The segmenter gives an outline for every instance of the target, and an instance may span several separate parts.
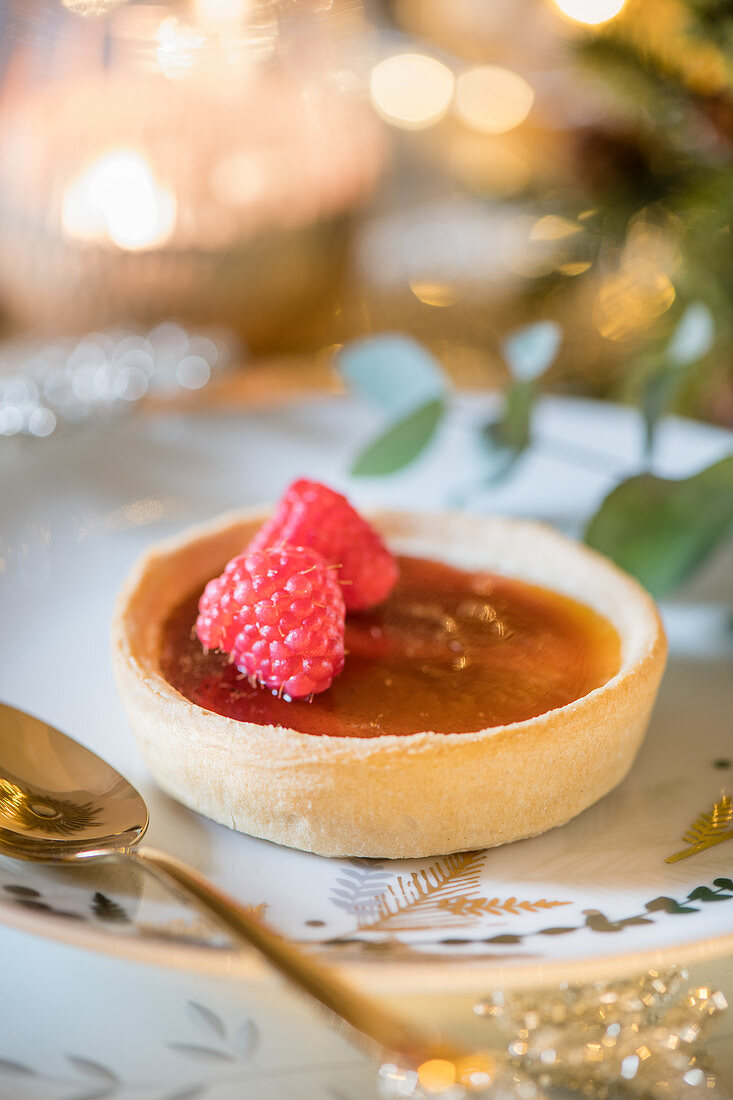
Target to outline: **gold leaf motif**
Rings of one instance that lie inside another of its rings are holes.
[[[525,900],[520,901],[514,896],[502,902],[498,897],[490,899],[480,897],[474,898],[459,897],[442,899],[439,904],[455,915],[471,917],[478,917],[485,914],[500,916],[509,913],[520,916],[523,912],[532,912],[570,904],[570,902],[542,899],[532,902]]]
[[[488,915],[496,916],[519,915],[570,903],[543,899],[533,902],[511,897],[504,900],[497,898],[487,898],[480,893],[480,875],[486,852],[456,854],[443,857],[426,869],[407,876],[400,876],[395,885],[390,885],[377,902],[377,915],[363,922],[359,928],[377,931],[414,931],[465,926],[478,918]]]
[[[417,930],[434,927],[436,923],[447,926],[465,923],[465,918],[456,918],[441,906],[443,899],[453,897],[472,897],[478,894],[480,874],[486,852],[472,852],[449,855],[441,858],[427,868],[398,878],[396,884],[389,886],[376,903],[376,916],[366,920],[359,926],[371,930]]]
[[[730,797],[724,794],[714,805],[710,812],[701,814],[692,824],[682,837],[683,842],[689,846],[665,860],[666,863],[672,863],[689,857],[726,840],[733,839],[733,829],[728,828],[733,821],[733,803]]]

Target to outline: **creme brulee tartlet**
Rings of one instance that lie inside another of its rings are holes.
[[[206,652],[195,636],[197,601],[206,583],[249,543],[268,513],[260,511],[227,515],[156,546],[135,566],[121,593],[113,629],[115,679],[146,763],[162,788],[190,807],[239,831],[325,856],[416,857],[492,846],[543,832],[572,818],[618,784],[629,770],[644,735],[664,667],[667,646],[654,602],[635,581],[597,554],[535,522],[453,514],[431,515],[379,512],[367,517],[397,557],[401,580],[379,607],[347,617],[345,668],[328,690],[310,700],[290,701],[249,683],[223,653]]]

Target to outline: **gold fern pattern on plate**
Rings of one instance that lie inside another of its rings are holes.
[[[484,897],[468,898],[464,896],[442,898],[438,905],[457,916],[475,918],[485,915],[502,916],[508,913],[515,915],[521,915],[525,912],[533,912],[570,904],[570,902],[541,899],[536,901],[518,900],[515,896],[502,901],[497,897],[489,899]]]
[[[689,857],[725,841],[733,838],[733,818],[733,803],[729,795],[723,794],[721,798],[715,802],[711,811],[701,814],[684,834],[682,838],[687,847],[667,858],[665,862],[672,863]]]
[[[469,852],[442,857],[427,868],[397,878],[376,901],[375,912],[371,917],[360,922],[360,929],[372,931],[419,931],[470,925],[477,917],[492,916],[518,915],[569,903],[541,900],[535,902],[521,901],[514,897],[502,901],[498,898],[487,898],[480,893],[480,878],[486,852]]]

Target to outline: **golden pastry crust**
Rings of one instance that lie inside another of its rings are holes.
[[[226,560],[240,552],[267,514],[259,511],[226,515],[153,547],[134,567],[120,594],[113,626],[113,663],[118,689],[144,758],[160,786],[184,804],[234,829],[282,844],[328,856],[417,857],[488,847],[535,835],[568,821],[616,786],[628,772],[644,736],[665,663],[666,641],[655,603],[637,583],[599,555],[536,522],[455,514],[372,513],[369,517],[395,552],[436,559],[464,569],[493,571],[548,587],[588,604],[611,621],[621,637],[621,668],[610,681],[574,702],[529,720],[470,733],[446,734],[435,732],[368,738],[313,736],[289,729],[236,721],[200,708],[178,693],[161,674],[159,663],[161,629],[169,613],[185,595],[220,572]]]

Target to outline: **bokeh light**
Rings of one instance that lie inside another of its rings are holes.
[[[455,285],[449,282],[427,280],[411,277],[409,281],[410,288],[417,299],[427,305],[440,308],[453,305],[460,299],[460,291]]]
[[[566,218],[555,215],[545,215],[535,222],[530,233],[530,240],[559,240],[576,234],[581,231],[580,226]]]
[[[69,236],[82,240],[107,240],[126,250],[143,250],[161,244],[171,236],[176,218],[176,199],[170,192],[159,186],[148,163],[142,155],[131,149],[119,149],[104,154],[89,167],[68,187],[63,198],[62,213],[63,228]]]
[[[481,1054],[474,1054],[458,1062],[457,1070],[458,1081],[470,1090],[487,1089],[492,1083],[495,1077],[497,1067],[496,1060],[489,1055]]]
[[[464,72],[458,79],[456,91],[456,113],[465,124],[481,132],[496,134],[504,133],[518,126],[527,118],[534,100],[534,91],[528,82],[518,74],[502,67],[491,65],[482,65]]]
[[[370,84],[371,98],[376,109],[384,119],[397,126],[408,129],[421,129],[435,123],[445,115],[452,99],[454,87],[454,77],[449,68],[435,58],[422,54],[407,53],[392,56],[381,61],[372,70]]]
[[[418,1079],[421,1086],[427,1093],[438,1093],[448,1088],[455,1083],[457,1074],[456,1067],[452,1062],[441,1059],[432,1059],[421,1064],[418,1069]]]
[[[627,0],[554,0],[555,4],[563,14],[573,21],[588,25],[597,25],[608,21],[618,15]]]
[[[642,330],[670,308],[675,298],[674,286],[665,272],[656,264],[648,260],[635,258],[622,264],[619,270],[604,279],[594,301],[592,314],[595,327],[602,336],[612,340],[622,340]]]

